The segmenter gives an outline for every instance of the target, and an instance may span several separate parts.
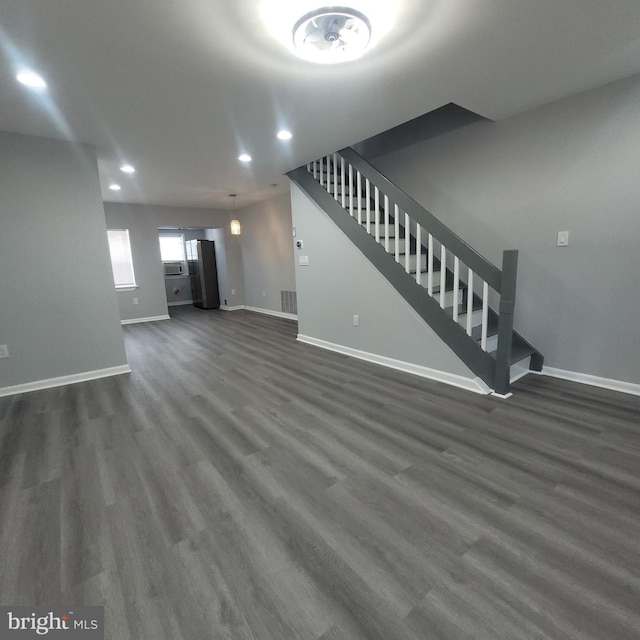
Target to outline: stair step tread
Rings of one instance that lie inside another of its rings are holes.
[[[467,303],[463,303],[458,306],[458,317],[462,318],[466,317],[467,313]],[[473,304],[472,308],[472,312],[480,311],[482,308],[482,302],[474,296]],[[445,307],[446,312],[453,317],[453,305]]]

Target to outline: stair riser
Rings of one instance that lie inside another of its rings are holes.
[[[453,306],[454,302],[454,298],[453,291],[446,291],[444,299],[444,306],[446,307]],[[462,304],[463,292],[459,290],[457,304]],[[433,298],[440,304],[440,293],[434,293]],[[426,278],[424,278],[422,285],[427,290],[427,285]],[[434,286],[437,284],[434,278]]]

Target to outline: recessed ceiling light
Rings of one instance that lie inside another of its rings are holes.
[[[277,133],[277,138],[281,140],[289,140],[292,138],[292,134],[290,131],[286,130],[282,130]]]
[[[121,171],[128,174],[132,174],[135,173],[135,169],[132,165],[128,164],[123,164],[120,168]]]
[[[250,155],[245,153],[246,154],[241,154],[238,158],[239,161],[244,162],[246,163],[251,162],[252,159]]]
[[[360,57],[366,50],[371,38],[372,28],[369,19],[362,13],[352,8],[340,7],[325,7],[308,13],[297,20],[293,27],[293,42],[297,55],[304,59],[312,62],[333,64],[353,60]]]
[[[44,79],[39,75],[31,71],[21,71],[16,75],[16,79],[22,84],[31,88],[41,89],[46,88],[47,85]]]
[[[115,183],[113,183],[109,185],[109,189],[113,191],[119,191],[121,190],[121,186]]]

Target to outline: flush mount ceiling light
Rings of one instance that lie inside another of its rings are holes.
[[[252,158],[249,154],[243,153],[238,158],[239,161],[245,163],[251,162]]]
[[[121,190],[121,186],[115,183],[113,183],[109,185],[109,189],[113,191],[119,191]]]
[[[132,165],[128,164],[124,164],[120,167],[120,171],[125,172],[123,173],[131,174],[135,173],[135,169]]]
[[[354,9],[345,7],[324,7],[310,12],[298,19],[293,28],[293,41],[296,54],[303,59],[314,62],[331,64],[349,61],[359,58],[366,50],[371,40],[372,28],[369,19],[362,13]]]

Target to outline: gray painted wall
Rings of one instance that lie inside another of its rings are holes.
[[[294,264],[290,194],[283,194],[240,210],[238,216],[242,226],[242,235],[235,238],[241,241],[243,270],[245,277],[245,302],[247,306],[279,312],[281,311],[281,290],[292,291],[296,290]]]
[[[640,152],[640,77],[631,78],[567,99],[498,123],[473,125],[375,160],[375,166],[498,266],[503,248],[520,249],[516,328],[544,353],[546,366],[640,384],[640,341],[638,334],[640,291],[636,281],[640,268]],[[559,230],[570,230],[569,247],[556,248],[556,237]]]
[[[157,217],[152,208],[140,206],[105,203],[104,206],[107,228],[127,228],[129,232],[137,289],[129,291],[118,291],[117,295],[121,320],[127,320],[162,316],[167,314],[167,304],[158,238],[158,230]],[[138,305],[134,304],[134,299],[138,299]]]
[[[97,370],[127,365],[111,268],[96,158],[92,147],[35,137],[0,132],[0,343],[8,345],[11,358],[0,360],[0,388]]]
[[[298,297],[298,314],[299,334],[343,346],[472,379],[476,378],[405,302],[385,279],[347,238],[321,209],[296,186],[291,184],[293,222],[296,228],[296,240],[303,240],[303,249],[296,249],[295,267]],[[300,255],[309,256],[309,266],[298,265]],[[359,327],[353,326],[353,315],[359,315]]]

